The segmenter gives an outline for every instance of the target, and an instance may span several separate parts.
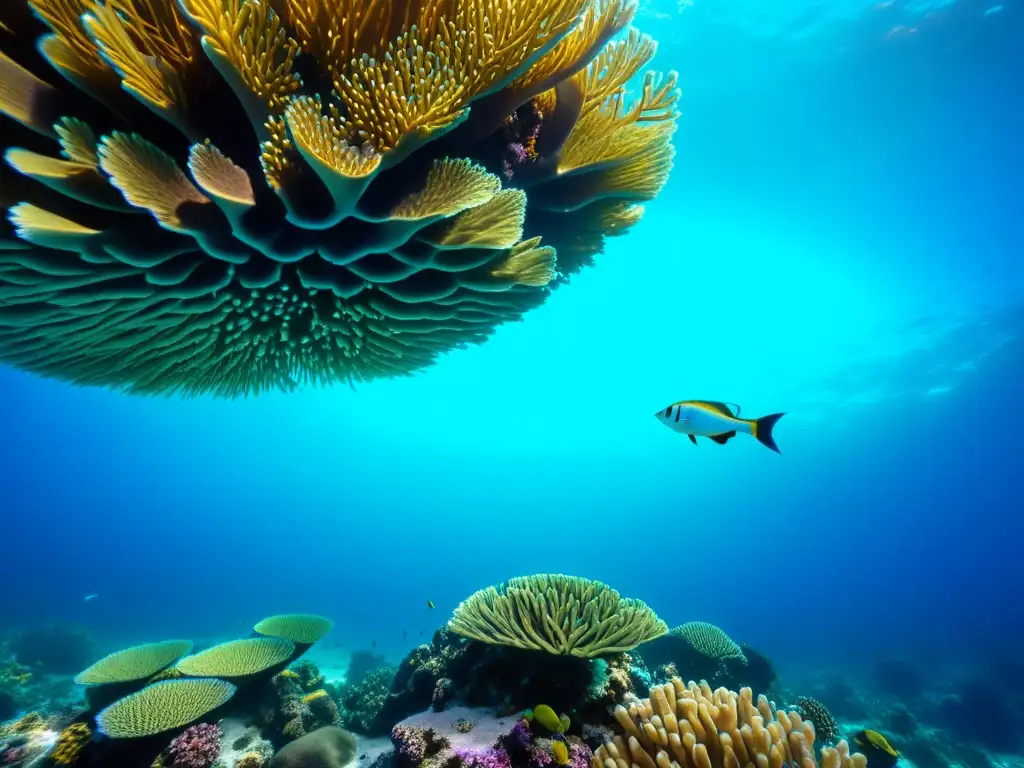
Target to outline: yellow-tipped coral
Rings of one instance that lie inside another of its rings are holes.
[[[762,768],[782,768],[786,766],[816,768],[820,765],[815,758],[815,732],[812,724],[793,712],[773,711],[763,695],[754,703],[750,688],[743,688],[739,693],[722,688],[712,691],[706,683],[685,683],[674,677],[669,683],[651,688],[650,697],[616,707],[614,714],[621,733],[594,752],[592,768],[735,768],[752,765]],[[835,746],[822,748],[820,756],[822,768],[866,768],[865,755],[851,752],[845,740]]]
[[[623,598],[614,590],[600,582],[558,574],[542,574],[512,579],[506,583],[478,591],[459,605],[448,627],[458,634],[487,643],[545,651],[552,654],[589,658],[631,649],[642,643],[665,634],[668,628],[647,605],[638,600]]]
[[[86,723],[75,723],[60,731],[51,753],[51,759],[59,765],[72,765],[76,763],[81,755],[85,746],[92,737],[92,731]]]
[[[654,40],[629,27],[637,10],[636,0],[304,0],[12,0],[0,3],[0,26],[7,40],[0,61],[0,363],[72,382],[142,393],[236,397],[311,383],[355,382],[412,374],[452,349],[484,341],[505,322],[518,320],[602,251],[606,236],[625,232],[664,185],[673,161],[671,138],[677,120],[675,77],[648,73],[635,100],[625,90],[654,54]]]

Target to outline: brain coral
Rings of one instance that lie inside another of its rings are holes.
[[[334,726],[325,726],[305,735],[286,745],[274,755],[269,764],[269,768],[343,768],[356,754],[356,741],[349,732]]]
[[[213,679],[166,680],[152,684],[138,692],[118,700],[101,711],[96,718],[98,731],[111,738],[139,738],[178,728],[194,722],[228,701],[235,693],[235,686],[225,681]]]
[[[76,676],[75,682],[82,685],[100,685],[148,679],[173,664],[192,649],[192,642],[187,640],[170,640],[162,642],[144,644],[117,651],[101,659]]]
[[[643,601],[620,597],[618,592],[600,582],[558,574],[539,574],[515,578],[497,587],[489,587],[475,593],[459,605],[448,627],[458,634],[487,643],[545,651],[549,653],[587,658],[628,650],[667,632],[667,627]]]
[[[314,643],[330,632],[334,625],[334,621],[321,616],[309,614],[283,614],[265,618],[255,625],[254,631],[263,635],[285,639],[297,644],[305,645]]]
[[[197,677],[223,677],[232,678],[256,674],[290,659],[296,648],[290,641],[276,638],[248,638],[219,644],[194,655],[182,659],[177,665],[177,669],[185,675]]]
[[[484,340],[502,323],[518,319],[602,250],[604,238],[631,227],[668,178],[678,95],[674,75],[647,74],[637,100],[628,100],[625,86],[654,55],[655,42],[629,27],[636,0],[174,0],[7,0],[0,5],[5,48],[0,56],[0,207],[0,361],[44,375],[135,392],[240,395],[312,382],[359,381],[412,373],[448,350]]]

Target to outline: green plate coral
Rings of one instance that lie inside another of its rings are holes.
[[[667,632],[667,625],[642,601],[621,597],[617,591],[600,582],[558,574],[542,574],[511,579],[505,584],[480,590],[458,606],[448,626],[451,630],[461,635],[487,643],[544,651],[554,654],[588,658],[628,650]]]
[[[118,700],[101,711],[96,719],[99,732],[113,739],[128,739],[144,737],[185,726],[198,720],[225,703],[235,694],[236,687],[229,682],[213,679],[189,679],[164,681],[150,685],[138,692]]]
[[[128,682],[147,679],[173,664],[191,651],[193,644],[188,640],[170,640],[134,646],[109,654],[78,674],[73,680],[80,685],[94,686]]]
[[[307,645],[315,643],[331,631],[334,625],[332,620],[318,615],[308,614],[284,614],[267,617],[255,625],[254,631],[262,635],[286,639],[298,645]]]
[[[720,660],[729,659],[739,659],[744,665],[748,661],[739,646],[720,628],[710,623],[698,621],[691,621],[671,629],[671,636],[683,641],[699,654],[710,659]]]
[[[177,669],[187,676],[233,678],[253,675],[288,661],[296,650],[294,644],[287,640],[276,638],[249,638],[222,643],[178,661]]]

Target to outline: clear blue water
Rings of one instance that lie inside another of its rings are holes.
[[[3,511],[0,626],[73,620],[114,641],[238,633],[269,612],[312,611],[335,617],[339,641],[353,648],[371,644],[397,658],[475,589],[517,575],[551,570],[599,579],[652,605],[671,625],[691,619],[711,620],[791,668],[827,665],[864,670],[873,658],[895,654],[955,664],[1019,647],[1023,619],[1024,405],[1024,105],[1024,11],[1020,3],[774,3],[696,0],[691,6],[645,2],[636,23],[661,41],[654,67],[678,69],[683,93],[675,170],[641,224],[525,322],[503,328],[487,345],[449,355],[433,368],[408,379],[234,401],[141,398],[71,386],[0,367],[0,507]],[[684,397],[738,401],[749,415],[787,411],[776,432],[781,456],[746,438],[695,447],[654,420],[655,410]]]

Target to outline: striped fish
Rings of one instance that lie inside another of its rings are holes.
[[[773,414],[756,419],[739,418],[740,406],[717,401],[695,400],[686,400],[674,403],[659,411],[654,415],[664,424],[675,431],[687,435],[696,446],[696,436],[707,437],[719,444],[724,444],[738,433],[750,434],[764,445],[777,453],[781,453],[772,436],[772,430],[776,423],[784,414],[780,413]]]

